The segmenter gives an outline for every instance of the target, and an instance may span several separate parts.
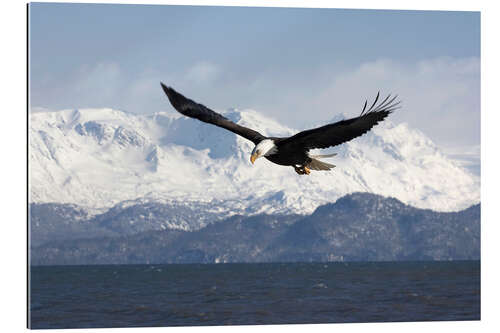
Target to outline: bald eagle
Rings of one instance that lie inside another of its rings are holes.
[[[313,155],[308,152],[316,148],[326,148],[342,144],[364,134],[399,107],[400,101],[396,101],[397,95],[393,97],[389,95],[381,102],[377,104],[379,97],[379,92],[374,101],[367,110],[367,100],[359,117],[344,120],[313,129],[303,131],[289,137],[267,137],[256,131],[239,125],[199,103],[185,97],[172,88],[160,83],[173,107],[183,115],[224,128],[253,142],[255,146],[250,157],[252,165],[259,157],[264,157],[270,161],[279,165],[290,166],[300,175],[309,175],[312,170],[329,170],[336,166],[319,160],[319,159],[333,156],[336,154],[322,155]]]

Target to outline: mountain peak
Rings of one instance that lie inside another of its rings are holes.
[[[193,201],[214,202],[214,208],[239,213],[270,213],[277,212],[310,213],[320,205],[333,202],[338,198],[353,192],[369,192],[397,198],[406,204],[443,211],[457,210],[479,202],[479,179],[442,154],[432,141],[421,132],[403,124],[395,125],[388,121],[382,122],[366,134],[343,145],[322,152],[338,152],[330,161],[338,167],[329,172],[315,172],[309,176],[299,177],[291,168],[275,165],[262,158],[253,167],[248,160],[253,143],[226,130],[173,113],[160,113],[141,115],[109,109],[78,109],[53,112],[30,113],[30,195],[33,202],[71,203],[94,208],[109,207],[125,200],[134,200],[146,197],[150,200]],[[298,132],[254,110],[231,109],[221,113],[229,119],[268,136],[288,136]]]

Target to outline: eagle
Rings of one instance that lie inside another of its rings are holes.
[[[308,152],[313,149],[322,149],[339,145],[349,141],[368,132],[371,128],[386,118],[390,113],[399,108],[401,101],[396,101],[397,95],[391,97],[391,93],[382,101],[377,104],[380,95],[380,91],[371,105],[368,109],[366,99],[361,114],[357,117],[343,120],[316,128],[303,131],[289,137],[267,137],[252,129],[236,124],[222,115],[184,96],[172,88],[160,82],[162,88],[174,108],[183,115],[226,129],[256,144],[250,156],[250,161],[253,165],[258,158],[263,157],[272,162],[279,165],[293,167],[296,173],[300,175],[309,175],[311,170],[324,171],[330,170],[336,166],[319,160],[337,155],[336,154],[320,155],[313,155]]]

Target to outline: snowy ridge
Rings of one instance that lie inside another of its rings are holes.
[[[327,150],[339,154],[328,161],[338,166],[332,172],[314,172],[309,176],[298,176],[291,167],[278,166],[260,158],[253,167],[249,161],[252,143],[225,130],[175,114],[159,113],[145,116],[109,109],[83,109],[30,113],[29,146],[30,202],[70,203],[94,209],[109,208],[121,202],[123,205],[142,202],[187,203],[191,205],[199,204],[220,214],[289,213],[309,214],[320,205],[331,202],[351,192],[368,192],[394,197],[412,206],[442,211],[453,211],[466,208],[480,201],[480,179],[446,156],[422,133],[403,124],[395,125],[386,120],[367,134],[344,145]],[[225,116],[242,125],[258,130],[264,135],[283,136],[294,134],[298,131],[285,127],[253,110],[231,110],[224,112]]]

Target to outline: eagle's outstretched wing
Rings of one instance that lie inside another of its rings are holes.
[[[201,104],[195,102],[185,97],[172,88],[160,83],[163,89],[172,105],[177,111],[186,116],[197,119],[203,122],[209,123],[226,129],[235,133],[251,141],[256,144],[267,138],[256,131],[237,124]]]
[[[366,109],[367,101],[365,103],[362,111],[359,117],[344,120],[317,128],[300,132],[292,136],[282,140],[278,143],[278,147],[310,149],[321,148],[326,148],[344,143],[364,134],[365,133],[399,107],[400,101],[396,102],[397,95],[391,98],[389,94],[381,103],[377,104],[379,93],[370,108]]]

